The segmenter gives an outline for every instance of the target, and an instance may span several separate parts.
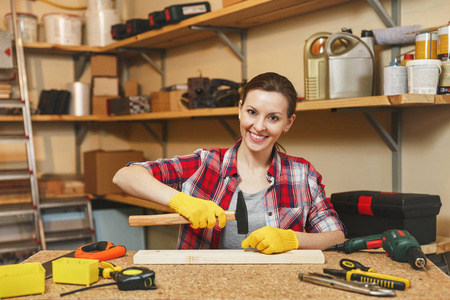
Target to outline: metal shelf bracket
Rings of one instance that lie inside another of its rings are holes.
[[[163,158],[167,158],[167,137],[168,135],[167,130],[168,132],[167,125],[167,121],[161,121],[162,127],[162,132],[160,137],[151,127],[150,128],[149,122],[141,122],[142,125],[162,147],[163,151],[163,155],[162,153]]]
[[[201,30],[214,31],[218,37],[233,53],[241,62],[241,75],[242,81],[247,81],[247,30],[245,29],[225,27],[203,26],[194,25],[189,27],[192,30]],[[234,32],[240,34],[241,44],[240,48],[232,43],[230,39],[226,36],[224,32]]]

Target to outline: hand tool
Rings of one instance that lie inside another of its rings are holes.
[[[343,269],[352,272],[347,272],[339,270],[324,269],[324,273],[340,277],[344,277],[347,280],[354,280],[368,282],[374,282],[378,285],[383,287],[395,289],[400,290],[404,290],[410,286],[410,281],[407,279],[379,273],[375,273],[374,268],[367,267],[356,261],[344,258],[340,260],[339,264]]]
[[[380,234],[350,239],[341,244],[335,245],[326,250],[334,250],[343,251],[348,254],[363,249],[373,249],[382,247],[386,252],[386,254],[394,260],[400,262],[409,262],[414,269],[420,269],[425,268],[427,261],[425,254],[421,250],[420,245],[417,241],[408,231],[404,230],[392,229],[393,230],[388,230]]]
[[[376,296],[395,296],[395,291],[387,289],[381,287],[371,283],[352,281],[348,281],[331,277],[323,274],[313,273],[306,274],[300,273],[298,276],[300,280],[324,286],[335,288],[367,295]]]
[[[326,268],[322,270],[324,273],[335,276],[344,278],[348,281],[353,281],[366,282],[373,283],[379,286],[386,288],[398,290],[403,290],[407,289],[410,285],[409,279],[406,279],[389,275],[372,272],[368,272],[357,269],[352,270],[348,271],[346,270],[342,270],[328,269]]]
[[[129,224],[131,227],[144,226],[165,225],[190,224],[189,220],[182,216],[177,213],[168,213],[170,214],[148,215],[134,215],[129,217]],[[247,209],[243,195],[241,191],[238,191],[238,197],[236,211],[225,211],[227,221],[231,221],[236,220],[237,222],[238,234],[248,234],[248,218]]]
[[[143,290],[156,289],[155,272],[147,268],[143,267],[130,267],[123,270],[110,273],[111,277],[115,280],[115,282],[97,285],[95,285],[88,287],[75,290],[65,293],[60,294],[61,297],[67,295],[83,291],[90,289],[95,288],[113,285],[117,285],[120,290]]]
[[[112,276],[116,273],[114,272],[118,272],[122,271],[122,267],[118,267],[111,263],[109,262],[103,261],[101,262],[100,263],[99,272],[99,276],[100,276],[106,279],[110,278],[114,278]]]
[[[116,246],[110,242],[106,241],[99,241],[101,242],[96,242],[79,247],[76,251],[73,251],[61,256],[54,259],[48,261],[42,264],[45,270],[46,278],[47,279],[52,277],[52,261],[65,257],[85,258],[96,259],[102,261],[111,259],[123,256],[126,252],[126,248],[123,246]]]

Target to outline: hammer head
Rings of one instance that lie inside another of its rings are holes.
[[[237,204],[235,213],[235,217],[237,224],[238,234],[248,234],[249,229],[248,228],[248,216],[246,204],[244,198],[242,191],[239,191],[238,194]]]

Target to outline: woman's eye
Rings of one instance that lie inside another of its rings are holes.
[[[273,121],[276,121],[280,119],[276,116],[270,116],[269,119]]]
[[[257,113],[253,110],[251,109],[250,108],[247,112],[252,115],[255,114]]]

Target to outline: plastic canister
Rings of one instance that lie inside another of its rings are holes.
[[[384,68],[384,95],[395,95],[404,94],[408,92],[407,74],[407,68],[404,66],[399,66],[396,62],[392,61],[390,65]]]
[[[16,13],[17,23],[18,27],[22,34],[22,38],[23,42],[36,42],[37,40],[38,33],[37,27],[38,23],[38,19],[35,15],[28,13]],[[9,32],[13,33],[12,13],[9,13],[4,16],[5,25]]]
[[[416,41],[415,46],[415,59],[436,59],[437,57],[437,33],[424,32],[417,35],[415,41]]]
[[[49,43],[55,44],[66,45],[82,45],[82,19],[79,15],[60,13],[47,13],[49,14],[44,14],[42,18],[44,22],[45,36],[45,41]]]
[[[326,98],[326,83],[325,54],[325,45],[327,38],[332,34],[328,32],[319,32],[309,37],[305,44],[304,55],[304,73],[305,95],[305,100],[318,100]]]
[[[90,10],[96,10],[113,9],[114,7],[114,0],[88,0],[87,3],[87,9]]]
[[[115,9],[104,9],[102,10],[86,10],[85,14],[86,22],[86,41],[87,45],[92,46],[105,46],[114,42],[112,38],[111,31],[111,27],[116,24],[120,23],[120,17],[118,11]]]
[[[436,94],[439,81],[439,75],[442,71],[441,66],[441,61],[436,59],[424,59],[420,60],[413,60],[406,63],[408,78],[408,93],[423,94]]]
[[[75,82],[67,84],[67,89],[71,92],[71,97],[69,109],[69,115],[81,116],[90,115],[90,91],[89,84],[81,82]]]
[[[359,97],[372,96],[374,91],[374,60],[371,49],[358,36],[343,32],[339,32],[331,35],[327,40],[325,46],[325,52],[327,83],[327,99]]]

